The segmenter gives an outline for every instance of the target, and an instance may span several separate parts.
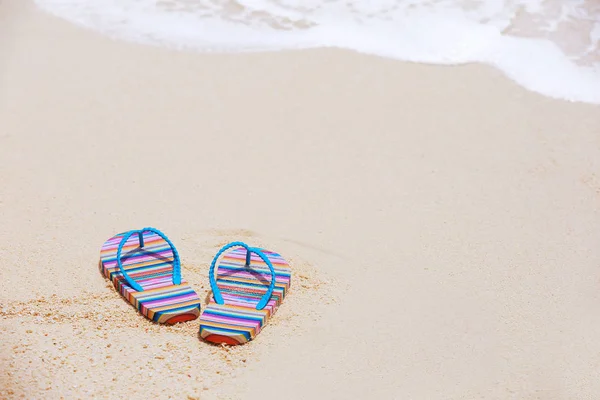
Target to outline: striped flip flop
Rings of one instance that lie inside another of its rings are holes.
[[[277,253],[251,247],[241,242],[232,242],[221,249],[214,258],[210,267],[209,276],[212,292],[212,298],[200,317],[200,335],[203,339],[212,343],[234,345],[243,344],[255,338],[278,308],[290,287],[291,271],[287,262]],[[222,254],[223,256],[217,267],[217,262]],[[215,280],[215,266],[218,274]]]
[[[196,319],[200,313],[200,299],[196,293],[181,277],[179,255],[173,244],[163,233],[156,229],[148,227],[140,230],[134,230],[116,235],[105,242],[101,249],[100,262],[103,275],[112,281],[117,291],[139,311],[146,317],[154,322],[172,324]]]

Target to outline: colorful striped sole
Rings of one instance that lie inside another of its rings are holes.
[[[179,285],[173,285],[173,252],[167,242],[159,236],[151,232],[143,232],[145,246],[140,249],[137,235],[131,236],[124,245],[121,258],[122,263],[129,276],[145,289],[138,292],[127,283],[117,265],[116,258],[117,249],[125,233],[118,234],[106,241],[102,247],[100,256],[101,270],[104,276],[112,281],[117,291],[143,315],[154,322],[168,324],[193,320],[199,317],[200,311],[200,299],[195,291],[183,279]]]
[[[271,274],[269,269],[262,259],[255,254],[251,256],[250,268],[246,267],[246,250],[242,248],[236,248],[225,253],[218,265],[218,270],[216,282],[225,304],[217,304],[212,297],[200,318],[200,335],[203,339],[212,343],[234,345],[242,344],[254,339],[267,323],[280,305],[289,289],[291,281],[291,270],[288,263],[277,253],[261,250],[271,261],[275,271],[276,284],[270,299],[266,306],[261,310],[256,309],[258,302],[267,291],[271,280]]]

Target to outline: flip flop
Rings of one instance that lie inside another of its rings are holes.
[[[288,264],[279,254],[261,249],[251,247],[241,242],[233,242],[223,247],[216,255],[210,266],[209,277],[213,296],[200,317],[200,335],[203,339],[212,343],[234,345],[242,344],[254,339],[267,323],[281,303],[290,287],[291,271]],[[224,255],[217,267],[216,265],[220,255]],[[215,280],[215,266],[218,274]]]
[[[148,227],[140,230],[134,230],[119,234],[107,240],[102,247],[100,256],[101,270],[104,276],[112,281],[117,291],[140,312],[149,319],[158,323],[172,324],[196,319],[200,313],[200,299],[196,293],[181,277],[179,255],[175,247],[165,234],[154,228]]]

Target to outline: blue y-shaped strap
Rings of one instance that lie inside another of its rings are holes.
[[[180,260],[179,255],[175,247],[165,234],[157,229],[151,227],[147,227],[140,230],[131,230],[124,235],[118,247],[116,255],[117,264],[123,276],[128,284],[137,291],[145,291],[142,287],[129,276],[123,267],[121,260],[121,253],[124,245],[133,234],[137,233],[139,242],[140,248],[144,248],[144,243],[143,232],[153,232],[165,240],[172,250],[174,258],[173,261],[173,284],[178,285],[181,283],[181,277]]]
[[[241,247],[245,248],[247,252],[246,257],[246,265],[250,266],[250,253],[255,253],[262,259],[269,268],[271,273],[271,281],[268,290],[258,303],[256,307],[257,311],[263,309],[269,301],[275,286],[276,280],[275,271],[271,262],[265,254],[257,248],[253,248],[242,242],[233,242],[224,246],[216,255],[212,261],[209,272],[209,278],[215,301],[218,304],[225,304],[220,291],[217,285],[215,277],[215,268],[218,258],[227,250],[233,247]]]

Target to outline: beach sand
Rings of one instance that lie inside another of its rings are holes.
[[[0,398],[310,399],[594,399],[600,392],[600,107],[549,99],[522,89],[494,69],[479,65],[446,67],[411,64],[333,49],[261,54],[196,54],[114,41],[45,14],[22,0],[1,0],[0,15]],[[208,265],[220,246],[235,239],[280,252],[294,269],[292,289],[268,327],[250,344],[229,349],[209,345],[198,339],[198,320],[170,327],[150,323],[121,298],[98,271],[100,245],[115,233],[154,225],[168,235],[181,252],[183,274],[204,300],[209,294]]]

